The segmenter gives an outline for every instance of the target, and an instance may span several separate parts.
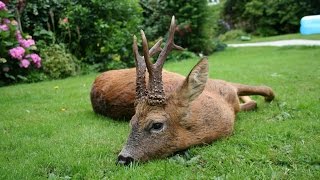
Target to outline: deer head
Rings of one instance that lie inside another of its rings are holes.
[[[169,31],[169,36],[166,44],[163,49],[160,47],[162,40],[159,40],[149,51],[147,40],[143,31],[141,31],[143,50],[143,56],[139,55],[136,37],[133,38],[133,48],[136,65],[136,91],[135,114],[130,121],[131,131],[126,144],[118,156],[118,163],[126,165],[133,161],[146,161],[153,158],[158,158],[167,156],[177,151],[185,149],[192,145],[190,138],[194,133],[189,129],[193,122],[190,118],[190,104],[201,94],[205,87],[206,82],[208,78],[208,64],[206,58],[201,59],[198,64],[194,67],[186,78],[173,93],[166,96],[164,92],[162,77],[162,70],[164,62],[169,53],[174,49],[182,49],[181,47],[174,44],[174,33],[176,26],[174,17],[173,16]],[[154,64],[150,61],[150,57],[159,52],[160,52],[157,60]],[[146,86],[145,77],[146,68],[148,72],[148,83]]]

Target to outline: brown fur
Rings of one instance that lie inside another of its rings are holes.
[[[133,116],[130,122],[133,128],[131,133],[135,132],[140,135],[144,133],[153,120],[159,120],[168,122],[167,127],[170,127],[165,135],[159,136],[167,143],[162,143],[156,135],[151,135],[147,138],[145,134],[142,139],[147,139],[146,141],[136,140],[139,147],[127,145],[121,153],[132,155],[135,160],[144,161],[156,157],[165,157],[177,151],[182,150],[194,145],[210,143],[214,140],[228,135],[232,132],[236,113],[240,111],[240,107],[239,94],[244,95],[248,95],[253,94],[266,96],[269,100],[274,98],[274,94],[269,87],[261,86],[250,86],[232,83],[221,80],[208,79],[201,94],[189,103],[185,97],[179,96],[180,90],[184,85],[186,78],[178,74],[163,70],[163,75],[164,89],[167,96],[167,103],[163,107],[151,106],[146,103],[139,103],[134,110],[135,90],[135,69],[118,70],[108,71],[97,77],[92,87],[91,96],[92,105],[95,112],[104,115],[114,118],[128,118]],[[250,98],[246,97],[249,102],[245,102],[242,106],[242,110],[252,110]],[[162,145],[157,150],[154,141],[157,141],[157,145]],[[153,152],[146,152],[146,149],[153,149]],[[135,141],[129,138],[128,141]],[[244,108],[247,106],[251,108]]]
[[[123,119],[130,120],[135,112],[134,108],[136,83],[135,79],[136,73],[135,67],[130,69],[112,70],[103,73],[96,78],[92,86],[91,95],[91,101],[93,109],[96,113],[116,119]],[[217,80],[209,79],[205,88],[204,92],[216,92],[220,94],[224,99],[235,107],[235,111],[238,112],[240,109],[239,105],[239,101],[234,99],[235,92],[231,93],[228,92],[233,91],[237,91],[228,82],[221,80]],[[170,94],[180,86],[185,78],[185,77],[179,74],[170,72],[163,70],[163,78],[165,94]]]
[[[208,62],[207,58],[203,58],[196,64],[187,77],[166,71],[162,71],[163,64],[168,54],[174,49],[182,49],[181,47],[174,44],[175,20],[173,16],[170,28],[167,42],[163,49],[160,47],[162,40],[158,41],[150,50],[145,35],[141,30],[143,49],[143,56],[139,55],[136,36],[133,40],[133,48],[136,65],[136,69],[129,69],[110,71],[104,73],[95,79],[91,93],[91,100],[94,112],[114,118],[123,118],[127,119],[131,117],[131,131],[126,144],[118,156],[118,163],[126,165],[135,160],[142,161],[146,161],[153,158],[158,158],[167,156],[173,153],[195,145],[210,143],[218,138],[230,135],[233,129],[236,113],[242,110],[250,110],[256,107],[256,103],[250,99],[249,95],[263,95],[267,101],[271,101],[275,97],[271,88],[264,86],[251,86],[239,84],[218,80],[208,79]],[[154,64],[150,62],[150,57],[160,51],[157,61]],[[240,104],[239,97],[244,103]],[[145,74],[147,69],[149,74]]]

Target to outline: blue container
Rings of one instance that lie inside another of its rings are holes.
[[[312,16],[306,16],[301,19],[300,23],[301,25],[300,30],[301,34],[305,35],[314,34],[320,34],[320,15],[314,15]]]

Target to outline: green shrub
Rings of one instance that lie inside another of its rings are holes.
[[[22,22],[24,27],[28,29],[42,28],[54,32],[59,31],[58,28],[58,22],[61,17],[62,12],[64,11],[66,6],[69,4],[68,1],[62,0],[50,0],[52,1],[44,0],[27,0],[26,8],[24,10],[22,16]]]
[[[48,80],[49,78],[47,74],[43,72],[43,70],[39,71],[31,71],[27,74],[25,82],[30,83],[40,82],[41,81]]]
[[[17,15],[21,21],[22,29],[31,34],[39,41],[39,45],[44,48],[56,43],[64,43],[71,53],[83,62],[93,66],[98,70],[113,69],[122,67],[133,66],[134,62],[132,59],[132,35],[138,32],[142,14],[141,9],[137,1],[127,0],[82,0],[60,1],[56,0],[52,1],[44,0],[23,0],[17,5],[18,0],[12,0],[10,3],[11,10],[18,12]]]
[[[24,82],[28,82],[28,74],[38,70],[41,68],[41,57],[35,53],[37,49],[35,42],[32,37],[26,34],[21,33],[18,27],[18,22],[14,18],[13,14],[8,10],[6,5],[0,0],[0,86],[6,85],[23,81]]]
[[[268,35],[273,35],[287,33],[295,33],[299,31],[300,19],[304,16],[309,15],[320,14],[320,4],[318,0],[306,0],[302,1],[290,0],[283,1],[275,0],[263,1],[265,0],[226,0],[223,10],[223,18],[230,24],[235,28],[239,28],[243,29],[248,32],[253,32],[256,34],[267,36]]]
[[[231,30],[226,32],[226,33],[219,36],[219,40],[224,41],[232,40],[236,40],[241,38],[241,36],[243,36],[248,35],[243,31],[238,29],[236,30]]]
[[[224,22],[221,18],[221,14],[223,7],[223,3],[221,3],[214,5],[210,5],[208,8],[208,20],[206,24],[205,25],[205,30],[210,34],[211,38],[215,38],[221,34],[223,34],[230,29]]]
[[[157,39],[157,38],[165,35],[168,31],[172,15],[175,15],[178,25],[175,39],[176,43],[186,48],[191,51],[198,53],[202,52],[206,54],[213,52],[213,48],[210,42],[212,33],[210,29],[207,25],[209,23],[209,19],[210,15],[208,10],[207,0],[178,0],[174,1],[170,0],[140,0],[140,3],[144,11],[143,13],[144,17],[144,29],[146,34],[149,39]]]
[[[197,58],[197,55],[195,53],[188,51],[175,51],[171,52],[168,56],[167,61],[178,61],[190,59]]]
[[[60,44],[55,44],[41,50],[41,54],[43,58],[43,69],[45,73],[46,74],[51,78],[57,79],[58,78],[64,78],[75,75],[79,72],[79,68],[80,68],[79,62],[74,56],[69,53],[66,52],[64,45]]]
[[[224,43],[220,40],[216,38],[212,41],[211,42],[212,44],[211,45],[214,49],[214,51],[223,51],[227,46],[228,45]]]
[[[64,31],[61,36],[74,54],[88,64],[96,64],[99,70],[112,69],[122,67],[133,66],[134,62],[132,59],[132,35],[138,33],[141,16],[141,10],[139,5],[136,1],[122,0],[95,0],[89,1],[79,0],[73,2],[67,9],[65,13],[65,17],[60,24],[60,26]]]
[[[22,31],[31,34],[36,37],[37,41],[42,40],[47,44],[51,44],[54,43],[53,36],[52,32],[59,34],[61,33],[61,29],[59,27],[59,21],[62,17],[63,11],[64,13],[66,6],[67,8],[71,1],[59,0],[55,0],[51,1],[47,0],[11,0],[9,3],[10,10],[16,12],[15,15],[18,21],[20,22]],[[50,39],[48,36],[51,32]]]

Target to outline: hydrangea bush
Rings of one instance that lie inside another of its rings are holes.
[[[29,72],[41,67],[41,57],[35,53],[36,48],[36,44],[32,37],[28,35],[23,35],[18,28],[18,24],[11,13],[8,10],[5,4],[0,0],[0,61],[0,86],[2,85],[27,79],[26,77]]]

